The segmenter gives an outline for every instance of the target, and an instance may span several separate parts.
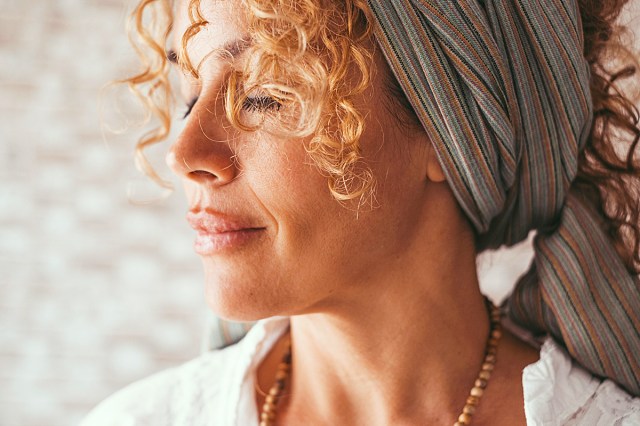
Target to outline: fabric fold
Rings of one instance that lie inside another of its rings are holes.
[[[382,51],[435,148],[456,199],[487,246],[513,245],[524,239],[533,228],[540,231],[535,243],[536,257],[531,269],[520,279],[508,304],[510,314],[516,322],[538,331],[549,333],[566,346],[573,357],[596,375],[613,379],[634,395],[640,395],[640,286],[637,276],[630,275],[601,226],[600,219],[571,192],[580,153],[588,139],[593,121],[589,65],[583,56],[583,32],[577,0],[539,0],[535,1],[479,0],[368,0],[374,19],[375,34]]]

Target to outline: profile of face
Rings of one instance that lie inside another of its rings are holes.
[[[432,169],[437,162],[427,138],[418,132],[409,132],[391,111],[386,81],[390,73],[380,53],[376,52],[373,61],[374,75],[370,87],[356,103],[366,117],[365,130],[360,142],[362,160],[372,171],[376,184],[374,202],[361,206],[358,201],[338,202],[328,189],[327,178],[314,163],[305,148],[308,138],[284,137],[266,127],[253,132],[240,131],[234,128],[225,116],[223,85],[235,62],[217,53],[222,46],[241,46],[237,41],[247,39],[240,1],[202,1],[201,10],[209,24],[188,43],[188,54],[193,64],[199,64],[200,80],[183,74],[184,101],[188,104],[195,100],[182,131],[171,147],[167,161],[174,172],[183,180],[190,210],[188,219],[197,231],[196,250],[201,256],[205,271],[205,291],[207,302],[217,314],[229,319],[252,320],[275,315],[291,315],[323,311],[361,300],[372,280],[385,278],[415,247],[425,210],[438,207],[430,196],[429,185],[440,183]],[[182,35],[189,25],[188,0],[178,4],[174,27],[174,49],[178,50]],[[256,97],[252,102],[245,102],[243,114],[249,121],[254,116],[270,114],[276,103]],[[235,54],[241,57],[241,49],[236,49]]]

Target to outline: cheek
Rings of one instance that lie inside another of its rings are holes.
[[[261,143],[256,151],[252,153],[253,164],[248,164],[246,175],[248,183],[266,210],[278,223],[295,222],[301,227],[307,227],[309,222],[315,222],[323,216],[318,214],[328,208],[340,207],[327,188],[327,178],[322,175],[305,150],[304,145],[305,141],[290,139],[279,141],[269,141]]]
[[[303,141],[298,140],[288,140],[279,144],[277,148],[265,149],[259,156],[260,161],[248,168],[245,176],[256,197],[262,205],[264,211],[271,216],[271,220],[275,227],[273,248],[276,262],[281,262],[278,266],[284,276],[304,274],[317,275],[325,262],[324,257],[330,257],[339,250],[345,239],[351,238],[344,228],[346,224],[345,220],[356,215],[346,209],[333,197],[328,188],[328,179],[320,172],[304,149]]]
[[[264,152],[259,163],[247,170],[246,177],[251,187],[276,226],[274,242],[274,261],[280,275],[286,282],[290,280],[320,283],[354,280],[347,276],[359,269],[357,263],[368,263],[368,255],[356,256],[355,253],[368,253],[372,243],[378,244],[374,230],[379,227],[373,224],[380,219],[381,210],[364,207],[359,213],[357,202],[342,204],[335,199],[328,188],[328,180],[313,163],[300,141],[288,141],[287,149],[269,150]],[[321,284],[313,291],[319,291],[327,285]]]

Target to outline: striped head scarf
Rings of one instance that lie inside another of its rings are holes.
[[[640,284],[637,277],[630,275],[598,222],[602,220],[570,189],[577,172],[579,154],[588,139],[593,119],[589,66],[583,56],[583,34],[577,0],[367,0],[373,13],[376,38],[389,64],[433,144],[455,196],[479,235],[486,236],[490,246],[511,245],[523,240],[533,228],[539,231],[534,243],[536,255],[529,271],[521,277],[507,303],[510,317],[518,323],[538,333],[548,333],[563,344],[577,361],[596,375],[611,378],[633,394],[640,395]]]

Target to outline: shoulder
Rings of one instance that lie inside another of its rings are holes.
[[[261,357],[288,327],[290,321],[285,316],[260,320],[240,342],[222,349],[208,352],[180,366],[166,370],[134,383],[115,393],[94,408],[79,426],[172,426],[226,424],[236,424],[237,413],[241,406],[243,395],[247,396],[249,405],[254,402],[252,388],[247,393],[247,378],[257,359]]]
[[[221,398],[230,380],[230,366],[235,358],[238,349],[235,345],[224,349],[206,353],[182,365],[163,371],[131,384],[107,398],[99,404],[85,417],[79,426],[147,426],[158,426],[182,424],[206,424],[207,416],[211,416],[211,403]]]
[[[640,425],[640,399],[632,397],[610,380],[602,380],[593,376],[573,361],[565,350],[552,340],[547,339],[541,349],[539,361],[526,367],[523,372],[523,385],[525,401],[525,411],[528,425],[548,425],[569,426],[578,425],[609,426],[613,425],[620,426]]]

